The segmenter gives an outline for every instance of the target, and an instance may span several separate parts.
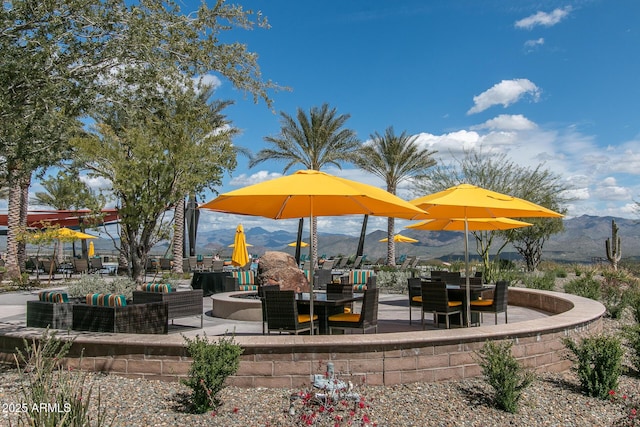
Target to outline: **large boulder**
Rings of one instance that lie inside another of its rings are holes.
[[[309,283],[304,273],[297,265],[294,257],[284,252],[272,251],[267,251],[260,259],[258,265],[258,281],[263,285],[271,285],[278,284],[281,290],[293,290],[297,292],[309,292]]]

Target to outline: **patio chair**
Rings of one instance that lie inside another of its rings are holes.
[[[291,290],[280,290],[276,291],[270,290],[265,292],[267,331],[268,335],[273,331],[292,333],[298,335],[300,332],[311,331],[311,316],[308,314],[298,314],[297,303],[295,297],[295,291]],[[314,325],[314,330],[318,331],[318,315],[313,315]]]
[[[341,258],[340,259],[334,266],[335,269],[341,269],[345,268],[349,260],[349,257],[345,256]]]
[[[508,291],[509,281],[498,281],[495,286],[493,298],[491,299],[487,299],[475,300],[470,302],[470,311],[478,313],[482,316],[483,313],[495,313],[495,324],[497,325],[498,312],[504,312],[505,316],[505,323],[508,323],[508,315],[507,311],[508,303]]]
[[[463,322],[462,312],[463,306],[462,301],[449,301],[446,283],[438,281],[439,282],[421,282],[422,307],[421,320],[424,328],[424,313],[427,312],[433,313],[434,319],[434,324],[439,328],[439,316],[444,314],[446,329],[450,328],[449,315],[458,314],[460,318],[460,326]]]
[[[360,266],[362,262],[363,258],[363,256],[357,256],[354,261],[350,268],[353,269],[358,269]]]
[[[325,270],[332,270],[335,260],[331,259],[332,260],[325,260],[323,264],[322,265],[322,269]]]
[[[328,325],[330,334],[332,334],[334,329],[346,330],[347,329],[361,329],[363,334],[370,328],[375,328],[375,333],[377,333],[378,307],[379,293],[379,288],[365,290],[360,313],[339,313],[328,317]]]
[[[258,287],[258,296],[261,300],[262,316],[262,334],[264,335],[266,332],[267,313],[266,310],[266,300],[265,302],[266,297],[265,293],[268,291],[276,291],[274,292],[280,291],[280,286],[276,284],[277,285],[266,285]]]
[[[72,274],[85,274],[89,272],[89,262],[85,259],[79,259],[75,258],[72,260],[73,270]]]
[[[410,326],[412,323],[412,307],[422,307],[422,297],[421,284],[422,280],[418,277],[419,278],[408,278],[408,292],[409,306],[409,310]]]
[[[95,258],[90,258],[89,262],[90,264],[90,271],[94,273],[98,273],[101,275],[108,271],[104,266],[102,262],[102,258],[98,257],[93,257]]]
[[[167,309],[167,316],[173,323],[176,318],[195,316],[200,316],[200,327],[203,328],[203,290],[199,289],[180,291],[171,290],[167,293],[167,286],[163,289],[159,288],[155,289],[148,285],[145,290],[133,291],[133,304],[145,304],[155,302],[166,302],[168,306]]]
[[[172,269],[172,262],[170,259],[166,258],[160,258],[160,270],[165,271],[171,271]]]
[[[212,260],[210,268],[210,270],[215,272],[219,272],[223,271],[224,267],[224,260]]]

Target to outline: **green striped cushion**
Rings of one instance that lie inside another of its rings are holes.
[[[86,294],[86,303],[90,305],[101,306],[115,307],[116,306],[126,306],[126,298],[124,295],[110,294],[105,294],[96,293],[92,294]]]
[[[305,276],[306,277],[308,282],[312,281],[311,280],[311,270],[306,269],[304,270],[303,271],[303,272]]]
[[[39,301],[52,302],[59,303],[68,302],[68,297],[67,293],[54,291],[43,291],[38,293]]]
[[[366,284],[368,280],[372,275],[373,271],[371,270],[353,270],[349,272],[349,283],[352,284]]]
[[[152,292],[158,292],[165,293],[172,292],[172,287],[170,284],[152,283],[147,283],[143,285],[142,289],[143,291]]]
[[[255,283],[254,278],[254,274],[253,270],[248,270],[246,271],[233,271],[232,273],[233,277],[237,278],[238,285],[252,285]]]
[[[258,290],[258,286],[256,285],[239,285],[239,290],[242,291],[256,291]]]
[[[353,289],[355,292],[367,290],[367,288],[366,284],[354,284],[353,287]]]

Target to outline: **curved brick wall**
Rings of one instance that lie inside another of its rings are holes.
[[[344,380],[348,375],[354,383],[366,382],[373,385],[389,385],[420,381],[433,381],[480,376],[480,369],[474,360],[474,351],[482,347],[486,340],[514,340],[513,353],[525,366],[544,371],[564,371],[572,365],[564,356],[566,350],[561,340],[566,337],[576,338],[600,332],[602,328],[601,320],[605,310],[603,305],[595,301],[568,294],[519,288],[509,288],[509,304],[538,309],[557,314],[548,317],[504,325],[445,330],[378,334],[357,334],[325,336],[239,336],[234,340],[244,348],[238,373],[229,379],[230,384],[245,387],[298,387],[309,383],[313,374],[324,372],[326,362],[333,361],[335,370]],[[81,333],[68,335],[76,337],[67,363],[81,369],[113,373],[119,375],[168,380],[176,380],[187,375],[191,360],[186,356],[183,338],[178,334],[169,336]],[[13,363],[13,350],[22,344],[22,338],[39,337],[37,330],[12,326],[0,329],[0,355],[4,361]],[[84,349],[83,358],[78,357]]]

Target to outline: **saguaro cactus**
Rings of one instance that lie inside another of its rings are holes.
[[[618,227],[614,220],[612,220],[612,234],[611,239],[608,238],[605,243],[606,253],[607,258],[615,270],[617,270],[617,265],[621,258],[621,240],[619,235],[618,237]]]

